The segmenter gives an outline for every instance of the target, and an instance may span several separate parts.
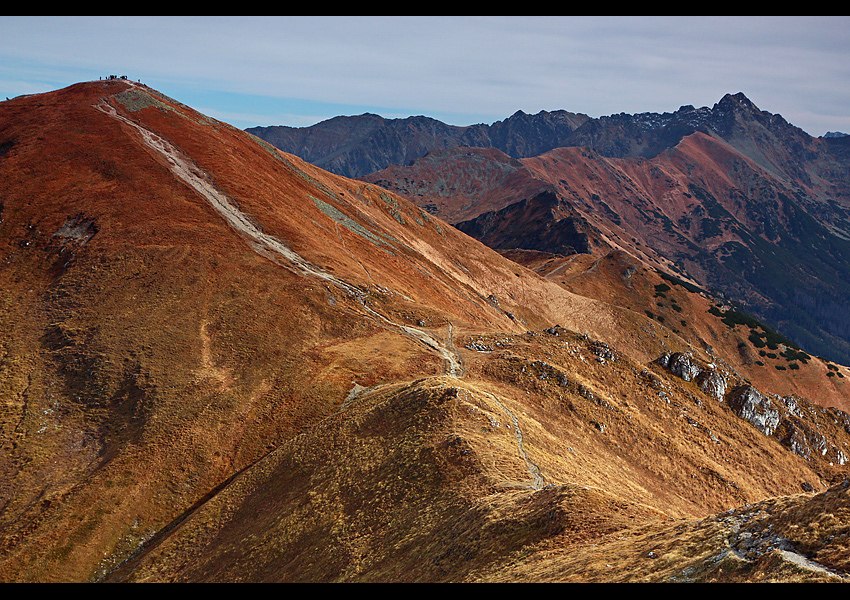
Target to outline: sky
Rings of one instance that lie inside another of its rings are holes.
[[[684,105],[712,106],[726,94],[742,92],[762,110],[778,114],[815,137],[830,131],[850,132],[850,16],[612,16],[31,16],[0,16],[0,99],[53,90],[112,74],[128,76],[208,115],[240,128],[275,125],[304,127],[335,116],[374,113],[390,119],[422,114],[458,126],[500,121],[520,110],[530,114],[561,109],[596,117],[619,113],[672,112]]]

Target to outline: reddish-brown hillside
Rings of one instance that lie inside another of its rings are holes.
[[[695,131],[649,157],[614,157],[590,147],[561,147],[541,155],[511,162],[511,181],[524,181],[522,188],[493,177],[478,177],[504,164],[489,151],[468,149],[432,154],[410,166],[389,168],[365,177],[434,211],[468,234],[499,250],[519,248],[564,254],[583,252],[599,256],[613,249],[625,251],[653,267],[688,280],[747,307],[806,350],[845,363],[850,362],[850,328],[844,299],[850,294],[850,244],[848,236],[845,159],[822,140],[812,139],[783,121],[759,113],[739,107],[725,115],[724,137],[716,132]],[[595,121],[593,126],[613,140],[614,134]],[[487,181],[470,190],[467,182]],[[734,97],[724,104],[737,106]]]
[[[0,102],[0,444],[0,581],[443,581],[535,578],[532,557],[573,550],[590,561],[564,577],[578,577],[594,568],[592,544],[609,549],[608,563],[627,564],[628,556],[609,536],[671,535],[669,527],[777,496],[822,492],[844,479],[850,416],[785,393],[786,372],[748,382],[719,343],[715,354],[622,300],[575,286],[576,293],[486,247],[397,195],[374,185],[330,174],[137,83],[112,80],[77,84],[58,91]],[[846,560],[834,543],[803,535],[809,555],[823,549],[831,568],[846,571]],[[738,579],[745,579],[767,559],[742,562]],[[826,577],[804,568],[787,577]]]

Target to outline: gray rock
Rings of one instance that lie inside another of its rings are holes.
[[[599,341],[594,341],[590,346],[589,350],[604,362],[604,360],[611,360],[615,358],[614,352],[612,350],[606,343]]]
[[[781,399],[787,409],[793,414],[798,417],[802,417],[801,413],[798,399],[794,396],[781,397]]]
[[[805,431],[790,420],[783,420],[782,424],[785,434],[780,438],[780,442],[796,454],[807,460],[811,460],[811,449],[806,438]]]
[[[721,402],[724,400],[728,384],[724,375],[714,370],[707,369],[700,372],[696,378],[696,382],[698,386],[703,392]]]
[[[686,381],[692,381],[702,372],[702,368],[693,358],[691,354],[687,353],[677,353],[670,355],[667,368],[674,374]]]
[[[465,346],[465,348],[479,352],[492,352],[493,349],[490,345],[475,341],[469,341]]]
[[[671,352],[665,352],[654,361],[654,362],[664,368],[668,368],[671,355]]]
[[[780,414],[771,401],[760,393],[757,389],[749,385],[737,387],[730,395],[727,401],[734,412],[752,424],[760,431],[766,435],[773,435],[780,421]]]

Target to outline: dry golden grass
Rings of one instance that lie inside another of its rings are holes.
[[[330,175],[156,94],[115,97],[130,84],[117,81],[85,84],[0,106],[0,142],[13,144],[0,161],[0,410],[0,581],[625,581],[694,579],[741,580],[823,577],[765,556],[751,563],[728,556],[712,564],[729,533],[717,514],[776,497],[785,517],[774,524],[801,552],[843,571],[845,558],[839,534],[847,521],[845,496],[797,496],[805,482],[817,493],[844,477],[844,467],[800,458],[688,383],[649,363],[665,350],[703,349],[691,337],[711,335],[697,323],[679,335],[624,302],[648,302],[645,289],[617,287],[602,262],[573,292],[491,251],[380,188]],[[230,226],[138,136],[140,127],[168,139],[256,230],[282,241],[315,269],[313,275]],[[88,219],[98,230],[87,240],[57,234]],[[447,377],[444,354],[457,354],[465,374]],[[847,433],[836,424],[823,429],[830,444],[844,444]],[[681,293],[682,312],[697,315],[699,301]],[[105,101],[129,121],[121,121],[92,107]],[[717,342],[718,356],[733,347]]]

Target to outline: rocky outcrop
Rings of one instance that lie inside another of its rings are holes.
[[[705,365],[686,352],[665,352],[653,362],[682,380],[696,384],[702,392],[718,401],[727,404],[736,415],[749,423],[764,435],[775,437],[781,444],[799,456],[809,461],[821,459],[833,464],[844,465],[848,462],[847,453],[841,448],[847,446],[847,437],[850,432],[850,417],[841,409],[818,406],[807,399],[792,395],[783,397],[764,393],[730,373],[725,373],[713,365]]]
[[[676,375],[686,381],[692,381],[701,373],[702,369],[699,364],[695,362],[690,354],[684,353],[675,353],[670,356],[667,368]]]
[[[770,436],[775,432],[780,420],[780,414],[772,401],[764,396],[756,389],[748,384],[737,388],[730,393],[727,401],[732,410],[742,418],[748,421],[764,434]]]
[[[685,381],[693,381],[705,393],[718,401],[723,401],[728,387],[728,380],[726,375],[710,366],[701,365],[690,353],[676,353],[664,352],[655,362],[668,370]]]
[[[696,382],[702,391],[713,398],[718,401],[723,401],[728,385],[726,377],[721,373],[717,371],[707,369],[701,371],[696,378]]]

